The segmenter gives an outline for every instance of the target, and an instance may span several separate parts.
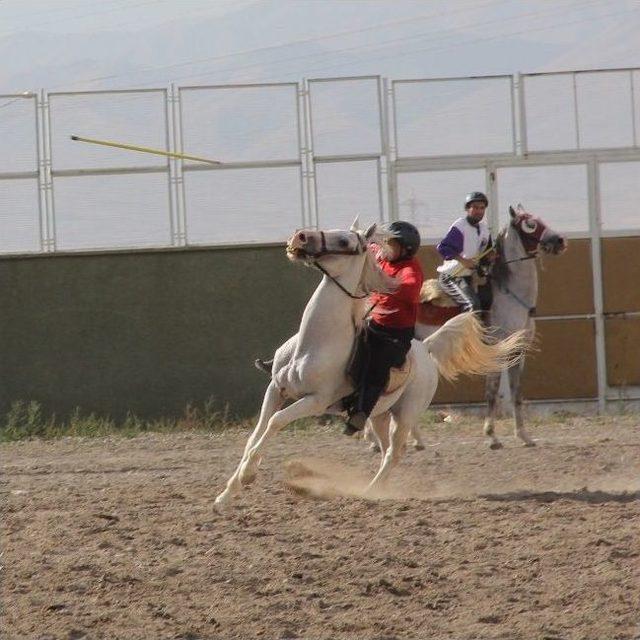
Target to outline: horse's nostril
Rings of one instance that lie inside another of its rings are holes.
[[[305,243],[307,239],[306,236],[306,234],[302,232],[301,231],[298,235],[298,239],[302,242]]]

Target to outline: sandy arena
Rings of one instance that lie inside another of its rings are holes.
[[[383,499],[364,500],[362,490],[379,463],[363,442],[343,437],[335,426],[281,434],[268,449],[257,480],[222,516],[213,511],[213,500],[238,461],[247,436],[245,432],[209,435],[195,433],[17,443],[2,446],[2,564],[0,636],[3,640],[178,639],[187,640],[271,638],[391,640],[395,638],[437,639],[614,640],[640,638],[640,429],[637,415],[612,418],[555,417],[529,426],[539,446],[527,450],[505,435],[501,452],[488,450],[477,418],[425,427],[426,452],[409,451]],[[510,422],[500,421],[497,435],[511,432]]]

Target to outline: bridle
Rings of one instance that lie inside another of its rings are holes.
[[[511,225],[517,233],[526,254],[525,256],[508,260],[503,260],[501,253],[498,254],[503,265],[538,258],[542,236],[547,227],[543,224],[541,230],[536,234],[524,232],[521,228],[522,219]],[[512,291],[505,283],[500,283],[499,288],[509,295],[528,311],[529,316],[535,315],[536,307],[528,304]]]
[[[521,229],[520,220],[515,224],[511,225],[517,233],[526,254],[525,256],[508,260],[501,260],[502,264],[509,264],[534,259],[539,257],[541,240],[543,234],[547,227],[544,224],[540,233],[535,235],[526,233]]]
[[[304,249],[304,255],[305,259],[309,258],[314,259],[328,255],[360,255],[365,252],[366,245],[361,236],[355,231],[350,231],[350,233],[354,233],[358,239],[358,243],[357,247],[351,249],[347,248],[343,249],[333,249],[329,250],[327,247],[325,231],[318,231],[321,238],[321,243],[320,250],[312,253],[311,253]],[[293,248],[289,245],[287,245],[287,251],[293,251]]]
[[[326,255],[362,255],[366,249],[366,244],[361,235],[355,231],[350,232],[355,234],[358,240],[357,246],[351,249],[347,248],[343,249],[333,249],[329,250],[327,247],[325,232],[319,231],[321,239],[320,250],[316,252],[310,253],[305,250],[304,255],[305,262],[309,265],[316,268],[334,283],[342,291],[348,296],[353,299],[365,299],[369,294],[357,295],[350,292],[338,281],[336,277],[329,273],[321,264],[317,262],[317,259]],[[288,244],[287,251],[292,250]]]

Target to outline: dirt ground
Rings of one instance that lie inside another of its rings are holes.
[[[488,450],[477,418],[465,418],[424,428],[427,450],[408,452],[384,499],[366,500],[360,492],[377,467],[378,457],[361,441],[346,438],[333,426],[281,434],[269,448],[257,480],[223,516],[213,511],[213,500],[238,461],[247,433],[144,435],[135,438],[67,439],[51,442],[35,441],[2,445],[2,564],[0,638],[13,640],[276,638],[390,640],[394,638],[511,639],[627,639],[640,638],[640,417],[583,418],[560,415],[529,427],[539,446],[525,450],[507,434],[503,451]],[[500,421],[498,434],[510,433],[510,422]]]

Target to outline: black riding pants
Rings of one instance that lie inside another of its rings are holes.
[[[366,332],[368,347],[368,361],[365,367],[359,389],[357,405],[357,411],[362,412],[369,416],[375,405],[388,383],[390,370],[393,367],[399,367],[403,365],[411,346],[411,341],[414,336],[414,327],[399,329],[384,327],[370,320],[366,328]]]

